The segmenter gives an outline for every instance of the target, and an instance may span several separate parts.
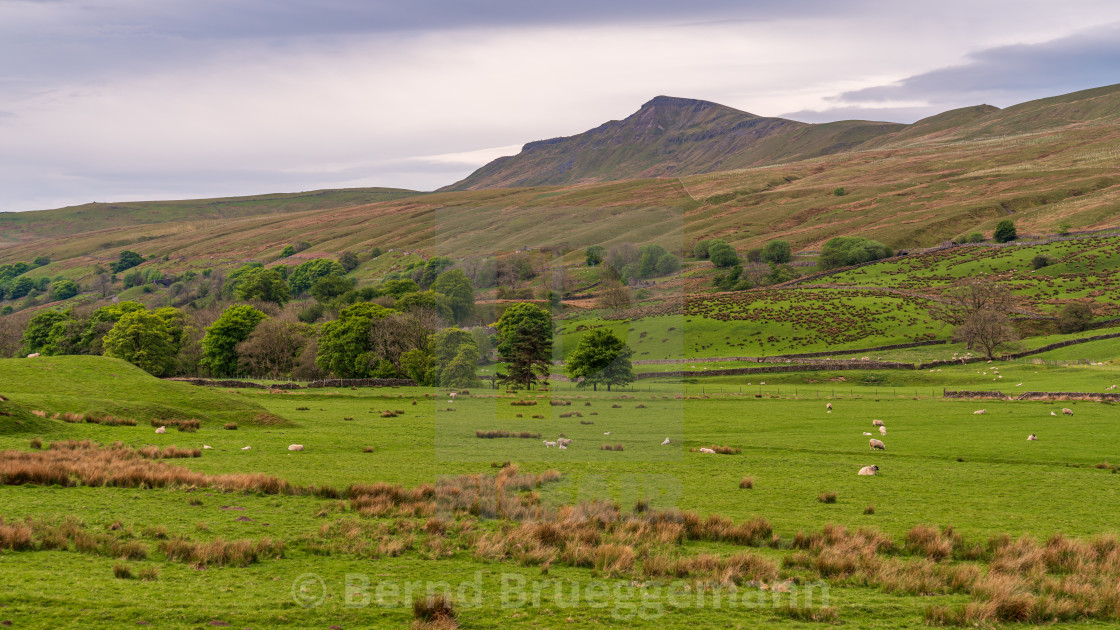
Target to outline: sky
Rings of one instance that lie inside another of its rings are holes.
[[[657,94],[709,100],[750,112],[811,122],[857,119],[909,122],[950,109],[983,103],[1001,106],[1120,82],[1120,4],[1114,0],[728,0],[567,0],[563,3],[519,0],[0,0],[0,212],[43,209],[94,202],[195,198],[372,186],[431,190],[455,182],[495,157],[516,154],[525,142],[583,132],[608,120],[625,118]]]

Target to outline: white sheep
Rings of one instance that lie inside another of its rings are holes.
[[[1068,415],[1072,416],[1074,412],[1073,411],[1072,409],[1067,408],[1063,408],[1062,410],[1062,414],[1064,415]]]
[[[870,439],[869,442],[869,449],[874,450],[885,450],[885,445],[882,441],[875,439]]]
[[[716,452],[712,449],[704,447],[700,447],[699,450],[700,453],[713,454]]]
[[[973,411],[974,415],[982,415],[987,413],[986,409],[980,409],[982,410]]]
[[[831,403],[827,403],[826,405],[826,409],[830,411],[832,410],[832,406]]]
[[[245,447],[244,447],[240,450],[246,451],[251,450],[251,446],[247,446]]]
[[[33,353],[28,355],[27,354],[27,358],[37,358],[41,356],[41,354],[39,353]]]
[[[560,446],[565,447],[571,444],[573,440],[566,438],[559,438],[556,443]]]
[[[161,426],[156,429],[155,428],[155,433],[160,434],[165,434],[166,432],[166,428],[165,426]]]
[[[543,441],[543,444],[548,448],[556,447],[557,443],[554,441]]]
[[[880,425],[882,426],[879,426],[879,431],[881,436],[885,436],[886,434],[886,430],[885,426]]]
[[[872,476],[876,475],[879,470],[878,465],[873,465],[871,466],[866,466],[861,468],[857,474],[860,476]]]
[[[884,422],[882,420],[874,419],[873,422],[873,426],[884,426]]]
[[[213,450],[213,447],[204,444],[203,447],[204,450]]]
[[[1051,411],[1050,414],[1051,416],[1055,416],[1056,418],[1057,414],[1053,411]]]
[[[662,446],[666,445],[670,445],[670,438],[666,437],[662,443],[661,444]]]
[[[1033,433],[1028,436],[1027,441],[1037,441],[1038,437]]]
[[[289,452],[290,451],[302,451],[304,450],[304,446],[300,444],[293,444],[288,447]]]
[[[863,435],[866,436],[872,436],[873,434],[869,432],[863,432]]]
[[[609,431],[605,432],[604,431],[603,435],[609,435],[612,433]]]
[[[564,444],[558,444],[558,449],[561,450],[566,450],[567,448],[568,447]]]

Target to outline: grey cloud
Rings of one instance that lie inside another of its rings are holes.
[[[966,64],[940,69],[910,77],[895,84],[874,87],[842,93],[832,99],[839,103],[864,103],[917,100],[958,105],[979,104],[985,100],[998,101],[989,104],[1004,106],[1031,99],[1116,83],[1120,78],[1120,24],[1113,24],[1039,44],[1020,44],[989,49],[970,54]]]
[[[780,117],[808,123],[824,123],[845,120],[864,120],[880,122],[911,123],[922,118],[941,113],[942,109],[934,106],[926,107],[850,107],[846,106],[820,110],[802,110],[781,114]]]

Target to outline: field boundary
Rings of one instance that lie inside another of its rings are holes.
[[[325,379],[313,381],[303,384],[289,382],[270,384],[265,384],[242,380],[232,379],[223,380],[187,377],[174,377],[163,380],[182,382],[198,386],[262,389],[291,390],[297,390],[330,387],[390,387],[415,386],[415,382],[411,379]]]
[[[997,391],[957,391],[943,390],[943,398],[952,399],[978,399],[1011,401],[1015,400],[1050,401],[1065,401],[1074,400],[1081,401],[1114,402],[1120,401],[1120,393],[1065,392],[1045,392],[1033,391],[1014,396]]]

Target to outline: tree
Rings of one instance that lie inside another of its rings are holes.
[[[71,311],[43,310],[29,320],[22,337],[23,350],[25,354],[38,353],[49,355],[58,354],[54,347],[54,339],[58,336],[62,326],[72,319]]]
[[[824,243],[818,263],[821,268],[828,269],[858,264],[892,256],[892,251],[880,242],[859,237],[835,237]]]
[[[402,362],[402,356],[415,349],[427,350],[432,333],[445,325],[445,321],[434,310],[421,308],[405,313],[394,313],[386,317],[370,320],[370,362],[378,366],[387,361],[394,376],[407,374],[407,369]]]
[[[247,339],[258,324],[267,317],[264,313],[248,305],[229,306],[212,325],[206,328],[206,334],[202,342],[203,357],[200,363],[216,376],[233,376],[237,374],[238,368],[237,344]]]
[[[1057,231],[1059,235],[1063,236],[1067,236],[1072,228],[1072,224],[1067,221],[1063,221],[1058,224]]]
[[[139,310],[128,313],[119,320],[104,338],[105,356],[120,358],[133,364],[155,376],[161,376],[168,372],[174,365],[177,349],[164,320],[150,312]]]
[[[41,255],[33,258],[33,265],[37,267],[41,267],[50,264],[51,260],[48,255]]]
[[[1009,315],[1016,307],[1014,296],[1007,287],[982,277],[963,280],[944,292],[942,302],[934,302],[929,309],[930,315],[935,319],[955,326],[953,338],[966,344],[969,350],[978,345],[984,349],[989,359],[994,358],[993,353],[1005,344],[1017,339],[1014,329],[1010,325]]]
[[[843,196],[847,194],[845,188],[843,187],[837,187],[837,188],[833,190],[832,194],[835,196]]]
[[[695,243],[693,250],[693,257],[700,259],[707,259],[709,256],[709,250],[711,245],[714,241],[711,239],[704,239]]]
[[[606,252],[605,248],[599,245],[594,245],[587,248],[585,254],[585,261],[588,266],[596,266],[602,263]]]
[[[317,280],[311,288],[310,293],[315,300],[321,303],[325,303],[354,289],[354,285],[350,280],[338,275],[328,275]]]
[[[274,379],[290,375],[297,364],[300,353],[306,345],[310,332],[310,327],[301,324],[273,319],[266,319],[258,324],[250,335],[236,346],[236,351],[242,371],[253,376],[267,376]]]
[[[540,375],[547,375],[551,366],[552,344],[552,323],[549,313],[541,308],[529,303],[515,303],[506,310],[496,324],[499,340],[498,353],[508,365],[509,374],[500,374],[496,377],[501,381],[531,387]]]
[[[614,310],[619,310],[627,308],[631,305],[631,301],[629,291],[626,286],[616,281],[604,282],[600,294],[599,303],[602,307]]]
[[[338,261],[341,266],[348,272],[354,269],[360,264],[357,256],[355,253],[347,251],[341,254]]]
[[[711,261],[716,267],[727,268],[734,266],[740,261],[736,250],[725,242],[719,241],[709,246],[709,257]]]
[[[668,253],[662,246],[655,244],[649,244],[640,248],[640,256],[637,269],[637,276],[641,278],[648,278],[656,275],[656,266],[660,257]]]
[[[983,233],[978,232],[973,232],[968,235],[968,243],[980,243],[984,241]]]
[[[453,269],[441,274],[431,285],[432,290],[447,297],[447,302],[452,311],[455,322],[462,323],[474,314],[475,304],[475,293],[470,281],[461,269]]]
[[[345,308],[341,311],[337,320],[324,324],[320,333],[316,363],[321,369],[343,378],[365,378],[370,377],[379,358],[373,351],[371,336],[372,321],[392,316],[396,311],[373,303],[363,302]]]
[[[442,294],[430,291],[409,293],[400,298],[395,305],[396,310],[404,312],[412,312],[420,310],[433,310],[443,319],[451,322],[454,318],[454,313],[450,306],[448,298]]]
[[[1032,268],[1036,270],[1044,268],[1051,264],[1049,258],[1043,255],[1037,255],[1032,259],[1031,264]]]
[[[242,276],[236,285],[235,294],[240,300],[248,300],[255,299],[266,302],[272,302],[282,306],[289,301],[290,297],[287,283],[282,276],[280,272],[274,269],[266,270],[262,268],[255,268]]]
[[[1073,302],[1067,304],[1061,308],[1058,314],[1058,327],[1060,332],[1065,333],[1079,332],[1087,329],[1091,323],[1093,318],[1093,312],[1091,307],[1087,304],[1079,302]]]
[[[52,283],[50,289],[52,299],[57,300],[64,300],[73,297],[79,293],[80,289],[76,283],[67,279],[62,279]]]
[[[792,249],[790,243],[784,240],[772,240],[766,244],[760,255],[760,261],[775,264],[784,264],[790,262],[792,255]]]
[[[1006,219],[999,222],[996,227],[993,236],[994,240],[998,243],[1006,243],[1017,239],[1017,231],[1012,220]]]
[[[441,387],[473,387],[481,384],[476,374],[479,355],[478,349],[470,332],[452,327],[440,331],[433,336],[432,345],[435,370],[435,383]]]
[[[451,266],[452,262],[448,257],[433,256],[424,266],[418,282],[421,288],[430,288],[436,280],[447,268]]]
[[[145,261],[144,257],[137,253],[129,250],[125,250],[119,253],[118,261],[110,265],[110,270],[114,273],[119,273],[139,265]]]
[[[370,257],[373,259],[380,257],[383,253],[380,247],[374,246],[370,251]]]
[[[333,275],[344,276],[346,271],[339,263],[328,259],[312,259],[298,265],[289,275],[288,282],[290,290],[293,295],[301,295],[307,292],[321,278]]]
[[[570,379],[578,380],[578,387],[584,387],[590,384],[596,391],[599,384],[606,384],[608,392],[613,385],[623,386],[635,381],[631,361],[633,350],[610,330],[597,328],[582,336],[566,363],[565,370]]]
[[[382,286],[382,292],[395,298],[400,298],[408,293],[419,292],[420,288],[413,280],[404,279],[402,280],[392,280],[385,282]]]
[[[280,254],[280,258],[286,258],[291,256],[296,253],[295,247],[291,245],[286,245],[283,249]]]
[[[658,259],[655,268],[655,275],[660,276],[668,275],[679,271],[681,267],[681,262],[678,257],[670,253],[666,253]]]

